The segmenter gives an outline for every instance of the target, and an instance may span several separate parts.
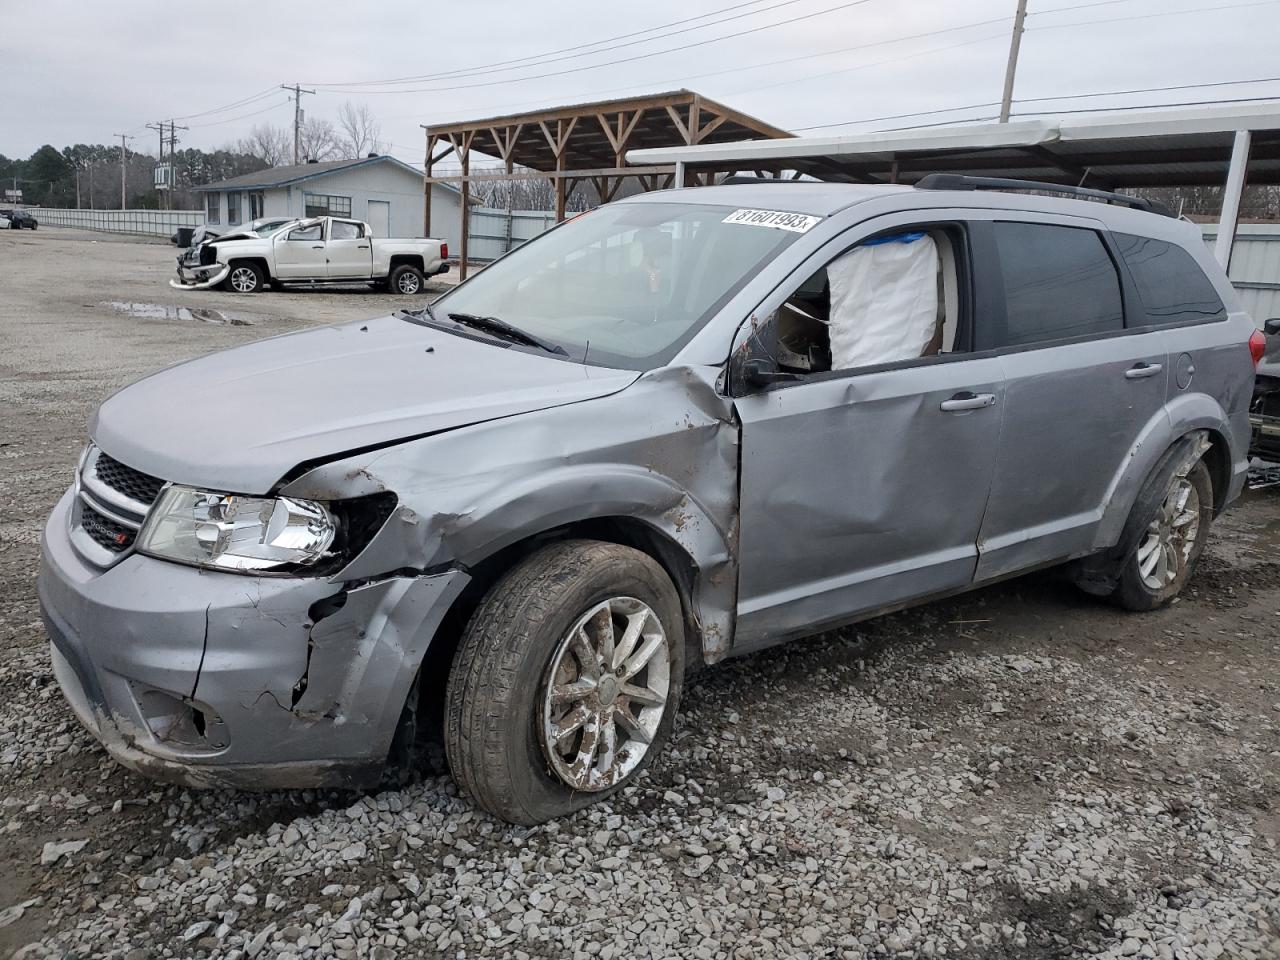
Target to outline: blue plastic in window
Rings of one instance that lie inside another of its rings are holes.
[[[885,236],[871,239],[863,242],[862,246],[880,245],[890,243],[909,243],[914,242],[926,236],[925,231],[916,231],[907,233]]]

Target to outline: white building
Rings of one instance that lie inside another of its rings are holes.
[[[203,195],[207,223],[225,228],[263,217],[287,216],[298,217],[329,215],[369,221],[375,237],[422,237],[424,174],[391,156],[372,156],[353,160],[316,162],[271,168],[193,189]],[[461,194],[451,185],[434,184],[432,198],[432,235],[458,249],[461,236]]]

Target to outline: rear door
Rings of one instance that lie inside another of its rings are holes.
[[[372,276],[372,255],[370,238],[366,234],[364,223],[336,219],[330,221],[329,236],[326,247],[328,279],[365,279]]]
[[[281,279],[324,279],[327,275],[326,248],[323,233],[323,222],[315,223],[294,228],[278,235],[274,241],[276,276]]]
[[[1134,310],[1133,293],[1122,282],[1118,256],[1098,222],[1083,218],[1060,217],[1031,221],[1009,217],[975,231],[979,283],[989,285],[989,298],[1003,307],[992,315],[997,323],[976,331],[975,350],[1000,357],[1005,379],[1005,411],[991,494],[981,529],[978,581],[1094,551],[1096,535],[1113,483],[1165,401],[1168,361],[1165,339],[1159,330],[1125,329],[1125,312]]]

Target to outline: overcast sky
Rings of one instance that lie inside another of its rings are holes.
[[[422,161],[422,123],[470,119],[526,109],[688,87],[788,130],[999,101],[1015,0],[755,0],[649,0],[645,3],[503,0],[462,3],[234,0],[157,5],[132,1],[5,0],[0,48],[4,94],[0,96],[0,154],[24,158],[43,143],[112,142],[112,134],[131,133],[135,149],[155,153],[156,137],[144,124],[187,115],[183,145],[211,148],[232,143],[257,123],[290,124],[293,110],[277,84],[300,82],[319,91],[302,102],[310,116],[333,118],[344,100],[367,104],[379,119],[391,153],[413,163]],[[1132,89],[1279,77],[1280,0],[1030,0],[1014,97],[1041,98]],[[1280,81],[1014,106],[1019,111],[1280,95]],[[992,115],[994,106],[815,131],[836,133]],[[369,85],[368,81],[435,76],[406,83]]]

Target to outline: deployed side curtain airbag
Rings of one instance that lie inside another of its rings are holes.
[[[860,245],[827,266],[830,289],[830,341],[833,369],[847,369],[920,357],[934,337],[938,322],[938,254],[934,240],[922,231],[875,239]]]

